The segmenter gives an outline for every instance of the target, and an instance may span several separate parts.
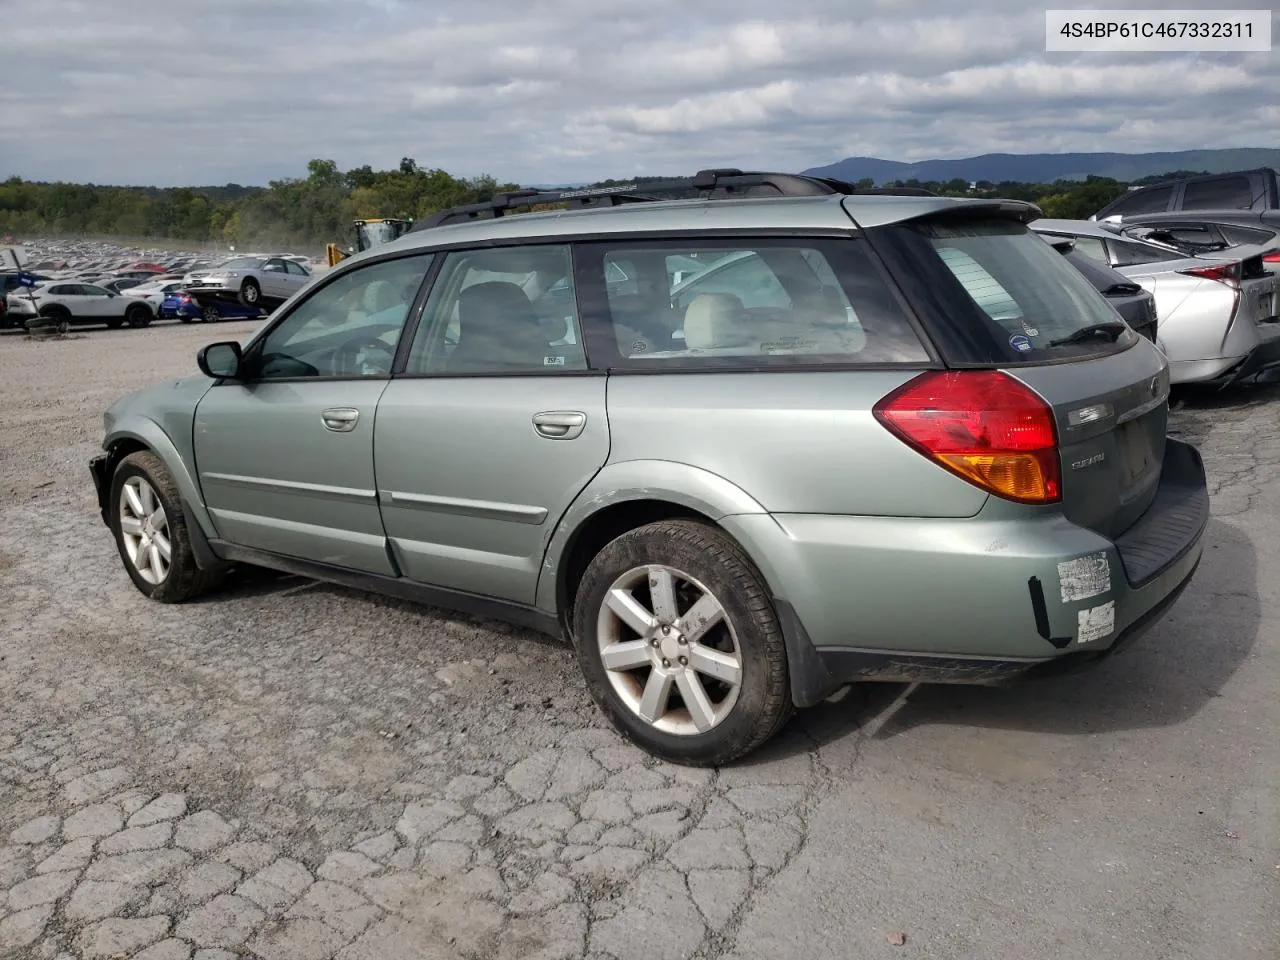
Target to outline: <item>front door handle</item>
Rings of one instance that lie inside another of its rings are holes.
[[[535,414],[532,419],[535,431],[541,436],[548,439],[574,439],[583,433],[587,419],[586,414],[578,411],[548,411]]]
[[[321,412],[321,419],[326,429],[336,432],[349,432],[355,428],[359,418],[359,411],[354,408],[329,408]]]

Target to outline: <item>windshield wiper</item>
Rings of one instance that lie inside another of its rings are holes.
[[[1125,323],[1117,322],[1105,322],[1084,327],[1065,337],[1050,341],[1049,346],[1054,347],[1077,344],[1081,343],[1096,337],[1107,337],[1114,343],[1128,328]]]

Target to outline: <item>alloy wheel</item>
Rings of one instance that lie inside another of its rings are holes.
[[[168,518],[155,490],[147,480],[138,475],[127,479],[121,490],[119,513],[122,538],[129,561],[140,576],[149,583],[159,585],[168,575],[172,559],[172,546],[169,537]]]
[[[690,736],[705,733],[724,721],[736,704],[742,685],[742,658],[738,641],[722,604],[706,586],[684,572],[666,565],[650,564],[627,571],[612,583],[598,614],[596,631],[600,658],[612,688],[625,706],[645,723],[668,735]]]

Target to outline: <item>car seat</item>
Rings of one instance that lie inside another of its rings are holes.
[[[690,350],[716,350],[730,348],[752,348],[759,340],[753,333],[743,301],[733,294],[721,293],[709,293],[696,296],[686,310],[684,320],[684,334],[686,347]]]
[[[518,285],[503,281],[486,281],[467,288],[460,295],[458,309],[459,341],[448,360],[447,369],[452,373],[504,371],[509,370],[534,371],[546,365],[548,342],[530,301]]]

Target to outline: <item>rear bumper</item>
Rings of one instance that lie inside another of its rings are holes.
[[[1214,385],[1226,386],[1264,375],[1268,378],[1280,370],[1280,322],[1271,321],[1260,327],[1263,336],[1258,345],[1254,348],[1233,368],[1211,382]]]
[[[1280,369],[1280,319],[1272,319],[1258,325],[1260,338],[1257,344],[1241,356],[1226,357],[1203,360],[1170,360],[1171,382],[1175,384],[1198,384],[1210,386],[1225,387],[1260,376],[1270,377]]]
[[[751,552],[772,588],[789,651],[793,698],[799,707],[816,703],[846,683],[871,680],[996,684],[1024,676],[1069,670],[1114,654],[1150,628],[1185,589],[1200,561],[1210,504],[1202,461],[1191,445],[1169,439],[1159,491],[1147,513],[1122,536],[1112,541],[1050,513],[1026,520],[883,518],[798,515],[727,517],[721,521]]]

